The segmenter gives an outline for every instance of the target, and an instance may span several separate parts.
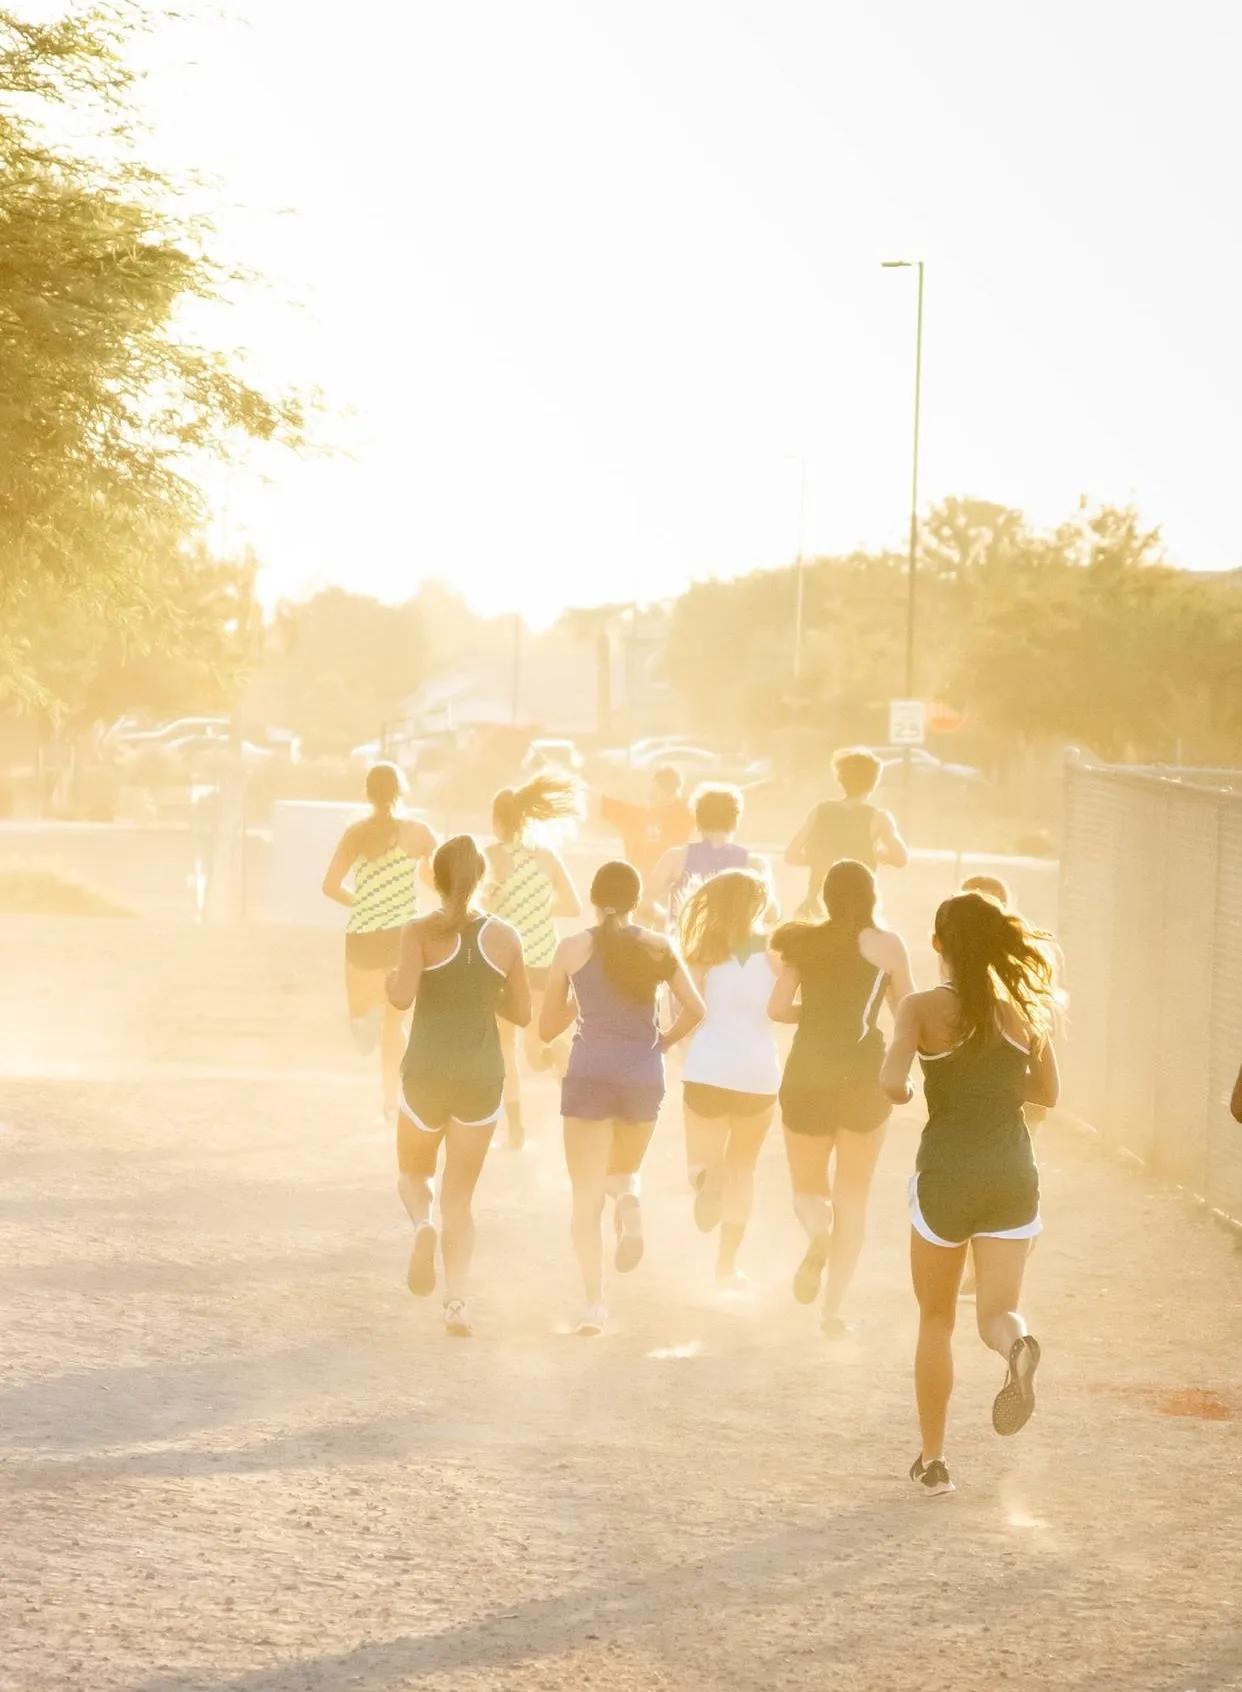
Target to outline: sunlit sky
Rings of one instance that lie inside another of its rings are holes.
[[[807,551],[902,543],[908,498],[914,275],[880,270],[882,258],[922,256],[927,265],[922,502],[961,492],[1011,503],[1050,524],[1082,495],[1139,504],[1180,564],[1213,569],[1242,565],[1238,396],[1242,382],[1239,64],[1242,6],[1198,3],[833,3],[829,0],[351,0],[240,0],[236,21],[186,24],[156,39],[148,100],[162,157],[221,178],[223,244],[267,274],[271,289],[235,310],[226,329],[274,379],[319,385],[330,403],[319,432],[348,452],[229,478],[218,528],[257,546],[271,597],[339,581],[394,599],[438,575],[488,612],[518,608],[541,622],[566,603],[667,596],[692,578],[785,561],[798,547],[798,457],[807,460]]]

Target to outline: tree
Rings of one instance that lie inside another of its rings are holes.
[[[196,461],[227,455],[247,440],[297,440],[303,416],[297,401],[269,397],[244,378],[237,360],[199,344],[186,330],[186,303],[221,301],[239,277],[210,258],[206,222],[186,214],[186,187],[142,162],[125,49],[146,18],[142,8],[122,2],[35,24],[0,8],[0,326],[4,355],[0,410],[0,698],[61,710],[34,662],[28,634],[41,607],[68,603],[83,626],[92,620],[102,641],[166,623],[151,615],[185,586],[184,568],[203,515],[203,498],[192,477]],[[71,146],[56,133],[71,109],[76,133],[93,122],[94,141]]]

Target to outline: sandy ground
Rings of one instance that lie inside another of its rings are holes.
[[[370,1082],[343,1040],[333,936],[270,931],[254,937],[87,921],[0,924],[0,1676],[3,1692],[343,1692],[347,1688],[837,1689],[848,1692],[932,1692],[1017,1685],[1099,1692],[1217,1692],[1242,1686],[1242,1261],[1233,1235],[1185,1200],[1156,1188],[1067,1128],[1043,1131],[1047,1233],[1031,1269],[1028,1312],[1046,1350],[1039,1411],[1022,1437],[998,1441],[987,1418],[1000,1370],[963,1318],[952,1452],[961,1492],[940,1502],[913,1496],[904,1473],[915,1451],[903,1189],[918,1122],[894,1122],[882,1161],[850,1340],[829,1344],[787,1290],[798,1252],[779,1141],[767,1145],[746,1264],[756,1282],[753,1304],[719,1305],[682,1184],[679,1109],[671,1098],[647,1167],[648,1259],[610,1289],[616,1330],[595,1343],[563,1335],[577,1304],[553,1091],[532,1089],[536,1144],[523,1155],[493,1152],[480,1187],[474,1342],[451,1342],[403,1286],[406,1230],[394,1196],[390,1137],[373,1124]]]

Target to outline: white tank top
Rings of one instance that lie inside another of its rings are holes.
[[[705,1017],[690,1040],[683,1067],[683,1080],[744,1093],[774,1095],[779,1091],[781,1072],[774,1027],[766,1013],[775,978],[762,948],[742,958],[735,957],[708,969],[704,982]]]

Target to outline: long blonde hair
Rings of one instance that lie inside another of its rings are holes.
[[[493,821],[497,836],[504,844],[520,844],[530,822],[561,820],[580,816],[583,809],[581,783],[571,775],[544,771],[516,790],[507,788],[499,791],[493,799]]]
[[[709,967],[723,962],[742,951],[755,934],[768,903],[768,891],[761,877],[750,870],[726,870],[703,881],[681,907],[678,926],[683,954],[688,964]]]

